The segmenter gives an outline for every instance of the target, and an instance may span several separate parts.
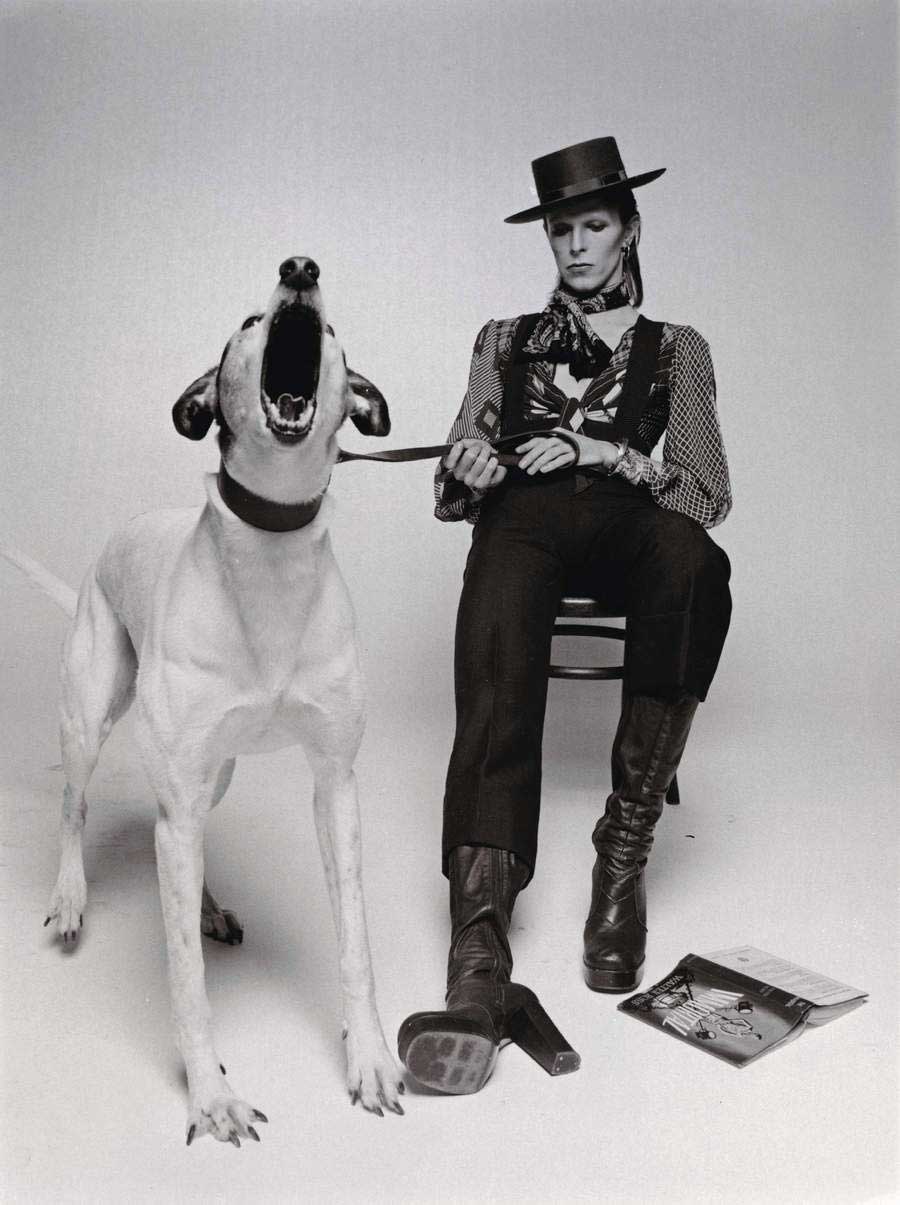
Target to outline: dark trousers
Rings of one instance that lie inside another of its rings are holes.
[[[533,870],[536,856],[541,780],[541,751],[552,631],[562,593],[586,592],[626,619],[624,691],[669,699],[687,693],[704,700],[716,668],[730,620],[729,559],[698,523],[680,514],[661,509],[645,490],[602,480],[580,490],[572,473],[532,484],[505,484],[489,499],[474,530],[457,617],[455,654],[456,734],[448,770],[444,805],[443,864],[446,875],[449,851],[458,845],[485,845],[512,850]]]

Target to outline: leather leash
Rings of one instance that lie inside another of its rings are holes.
[[[445,457],[454,444],[402,448],[381,452],[365,453],[353,453],[341,450],[338,459],[338,464],[347,461],[364,460],[386,462],[404,462]],[[539,431],[529,431],[502,438],[493,445],[496,449],[504,444],[521,442],[535,436],[556,436],[570,445],[576,456],[575,465],[578,461],[579,447],[576,440],[567,432],[556,429],[548,429]],[[503,466],[516,467],[522,456],[513,452],[497,452],[497,461]]]
[[[230,476],[223,461],[219,464],[218,489],[224,504],[242,521],[260,530],[279,533],[296,531],[308,526],[315,518],[321,506],[324,494],[298,504],[282,504],[253,493]],[[395,449],[373,453],[351,453],[340,450],[338,462],[360,460],[399,462],[441,458],[452,448],[452,444]],[[535,435],[555,435],[570,445],[575,452],[577,465],[579,451],[578,444],[569,433],[559,430],[544,430],[508,436],[496,441],[495,447]],[[518,454],[498,452],[497,458],[500,464],[507,466],[517,466],[521,458]]]

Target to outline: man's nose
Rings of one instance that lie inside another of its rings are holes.
[[[582,252],[586,249],[586,241],[583,229],[577,226],[573,226],[570,236],[570,249],[572,254],[578,254]]]

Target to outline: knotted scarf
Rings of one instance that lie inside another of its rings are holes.
[[[528,358],[567,364],[574,379],[598,376],[610,362],[612,351],[590,326],[586,315],[618,308],[630,303],[624,284],[620,283],[609,289],[586,295],[575,294],[560,283],[552,293],[538,323],[522,350],[522,355]]]

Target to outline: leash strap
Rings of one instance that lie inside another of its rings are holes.
[[[395,463],[438,458],[442,458],[453,448],[452,444],[403,448],[380,452],[366,453],[352,453],[341,450],[337,462],[364,460]],[[541,430],[525,431],[495,440],[492,445],[498,452],[497,460],[502,465],[509,467],[518,466],[521,457],[518,453],[501,451],[502,447],[507,444],[514,446],[536,436],[554,436],[566,442],[574,451],[577,459],[579,452],[578,443],[569,432],[553,428]]]

